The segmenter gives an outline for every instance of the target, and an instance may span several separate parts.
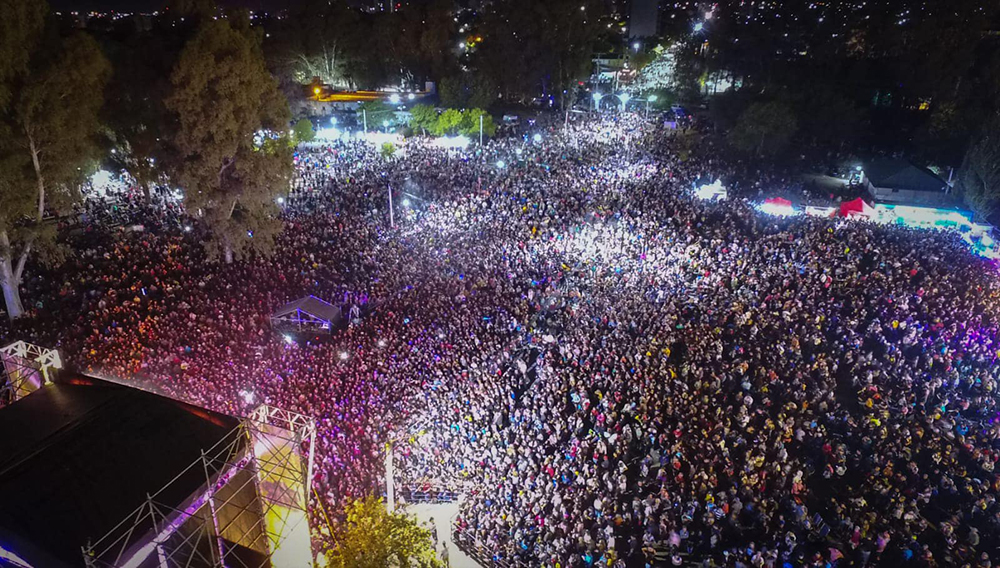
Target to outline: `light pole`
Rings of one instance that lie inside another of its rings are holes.
[[[484,145],[483,144],[483,140],[484,138],[483,133],[484,127],[483,129],[484,121],[484,115],[481,114],[479,118],[480,141],[480,146]]]
[[[646,119],[648,119],[649,108],[651,102],[655,102],[657,100],[657,96],[655,95],[649,95],[646,100]]]
[[[389,121],[388,120],[384,120],[383,122],[383,126],[385,129],[385,133],[388,134]]]
[[[387,182],[388,197],[389,207],[390,223],[390,227],[394,229],[394,216],[392,194],[391,185]]]
[[[626,110],[627,105],[628,101],[632,98],[631,97],[627,92],[619,95],[619,99],[621,100],[622,106],[622,112],[624,113]]]
[[[364,131],[366,135],[368,133],[367,122],[367,118],[366,109],[362,109],[363,113],[363,117]]]
[[[592,96],[594,103],[594,111],[598,111],[601,100],[603,96],[599,92],[595,92]]]

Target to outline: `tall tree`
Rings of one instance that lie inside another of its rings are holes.
[[[0,0],[0,73],[0,110],[4,109],[8,103],[11,95],[13,78],[25,71],[26,67],[41,34],[48,5],[44,1],[16,0]]]
[[[276,53],[279,67],[288,69],[293,79],[300,84],[308,83],[316,76],[324,83],[335,87],[348,88],[355,86],[351,78],[350,69],[358,64],[364,50],[364,32],[360,15],[343,1],[307,0],[294,9],[276,32]]]
[[[429,531],[420,527],[412,516],[388,512],[382,500],[371,496],[348,503],[346,510],[346,522],[335,529],[334,539],[337,545],[328,555],[330,568],[383,568],[389,566],[404,568],[438,568],[442,566],[435,556]]]
[[[496,85],[482,72],[468,73],[447,77],[441,80],[439,88],[439,96],[441,105],[452,108],[488,108],[496,102],[498,93]]]
[[[171,177],[184,191],[186,209],[202,219],[212,235],[206,246],[210,254],[223,257],[227,263],[252,251],[267,253],[272,249],[274,238],[281,228],[275,199],[287,191],[291,170],[291,146],[288,139],[289,112],[287,102],[278,91],[276,82],[265,67],[258,36],[235,30],[227,19],[205,21],[185,47],[171,77],[173,89],[165,104],[178,124],[172,142],[177,159],[170,166]]]
[[[3,82],[7,100],[0,115],[0,276],[8,315],[14,319],[23,313],[20,288],[27,260],[33,252],[45,259],[57,257],[54,224],[45,221],[46,211],[60,209],[78,197],[85,170],[97,155],[96,135],[99,127],[98,117],[111,68],[95,41],[85,34],[77,33],[64,40],[56,38],[39,43],[36,35],[24,36],[24,44],[13,49],[13,60],[18,63],[6,76]],[[6,6],[27,17],[25,24],[36,31],[42,28],[34,19],[41,17],[34,8]]]
[[[982,133],[968,151],[958,175],[958,188],[967,204],[984,216],[992,214],[1000,204],[1000,114],[996,114],[987,121]]]
[[[150,188],[164,178],[166,165],[170,158],[162,141],[170,138],[169,130],[173,125],[168,119],[163,96],[170,91],[169,73],[179,53],[160,33],[131,37],[120,43],[113,43],[106,48],[114,69],[102,117],[107,130],[112,151],[110,159],[119,168],[125,170],[142,190],[147,200],[150,198]]]
[[[729,140],[739,150],[757,155],[775,154],[784,149],[797,130],[797,121],[793,111],[784,103],[776,101],[751,104],[740,117],[735,127],[729,134]]]
[[[587,76],[591,64],[593,49],[601,27],[602,3],[591,0],[550,0],[543,2],[528,0],[513,0],[496,4],[485,18],[482,45],[478,47],[477,63],[486,74],[498,82],[505,99],[528,99],[540,93],[556,96],[563,108],[570,103],[577,81]]]

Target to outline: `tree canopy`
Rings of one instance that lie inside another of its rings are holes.
[[[334,540],[337,546],[328,554],[328,567],[333,568],[384,568],[392,565],[401,568],[438,568],[443,565],[436,558],[429,531],[419,526],[414,518],[405,514],[388,512],[382,500],[372,496],[350,502],[345,509],[346,522],[335,528]]]
[[[178,124],[172,143],[178,159],[171,166],[171,178],[183,188],[187,210],[203,220],[213,239],[206,243],[211,254],[222,254],[227,261],[252,251],[268,253],[280,228],[275,199],[286,192],[292,168],[288,129],[290,115],[287,104],[267,70],[255,38],[234,29],[227,20],[209,20],[204,23],[185,47],[171,77],[172,91],[165,104]]]
[[[51,259],[61,252],[55,245],[55,226],[45,221],[46,211],[63,209],[79,197],[79,187],[98,156],[99,111],[103,103],[104,89],[110,75],[110,67],[95,41],[85,33],[75,33],[66,38],[39,41],[44,13],[16,2],[6,5],[30,33],[22,36],[23,44],[2,46],[12,59],[5,66],[2,89],[6,103],[0,108],[0,249],[0,284],[3,288],[8,315],[15,318],[23,312],[19,289],[26,261],[33,251]]]
[[[767,154],[776,154],[785,148],[797,129],[797,120],[793,111],[788,105],[778,101],[753,103],[743,112],[729,136],[729,140],[733,146],[741,151],[759,156]]]

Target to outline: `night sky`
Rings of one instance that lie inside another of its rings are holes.
[[[107,11],[111,10],[120,11],[130,11],[149,12],[161,9],[165,6],[176,3],[170,0],[48,0],[53,10],[62,11]],[[217,4],[227,7],[232,6],[245,7],[253,9],[274,9],[284,7],[291,3],[286,0],[216,0]]]

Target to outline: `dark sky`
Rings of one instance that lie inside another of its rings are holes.
[[[102,11],[114,10],[119,11],[132,11],[149,12],[160,9],[173,3],[171,0],[48,0],[53,10],[64,11],[89,11],[93,10]],[[290,2],[279,0],[216,0],[217,4],[227,7],[234,6],[256,9],[274,9],[286,6]]]

